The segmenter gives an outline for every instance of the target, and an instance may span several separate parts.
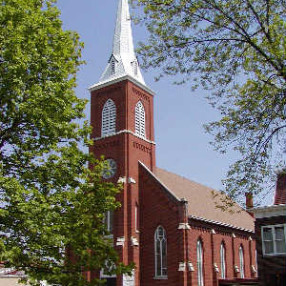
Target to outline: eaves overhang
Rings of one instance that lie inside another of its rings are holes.
[[[129,75],[123,75],[125,76],[118,77],[108,81],[100,82],[89,87],[88,90],[91,92],[114,84],[125,80],[128,80],[138,86],[142,89],[149,93],[150,95],[154,96],[155,94],[155,92],[135,79],[135,78]]]
[[[192,219],[201,221],[213,224],[220,226],[226,227],[239,230],[244,231],[251,233],[254,233],[254,231],[249,229],[243,228],[230,224],[213,220],[207,219],[205,218],[192,215],[189,215],[189,219]]]

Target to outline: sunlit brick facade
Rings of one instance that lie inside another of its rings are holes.
[[[251,284],[256,275],[254,228],[254,218],[237,205],[234,213],[220,211],[217,207],[213,195],[216,191],[156,167],[155,155],[153,102],[155,94],[146,85],[142,76],[134,53],[130,19],[127,0],[120,0],[119,4],[112,52],[106,68],[99,82],[91,87],[91,118],[93,145],[90,150],[98,158],[103,154],[113,165],[107,180],[123,183],[123,189],[117,198],[121,203],[121,208],[114,213],[113,229],[112,233],[114,245],[118,252],[121,260],[125,263],[135,262],[136,267],[132,276],[101,277],[107,279],[107,285],[143,285],[147,286],[160,285],[206,285],[232,285],[238,281]],[[108,102],[111,112],[104,108]]]

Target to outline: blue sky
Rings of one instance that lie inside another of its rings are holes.
[[[208,143],[212,138],[204,132],[202,124],[219,119],[219,114],[209,106],[203,95],[207,93],[201,90],[191,91],[190,85],[178,86],[172,85],[172,78],[166,78],[155,83],[154,78],[159,71],[152,70],[143,72],[143,76],[148,86],[156,92],[154,109],[155,115],[155,126],[156,156],[157,166],[218,190],[222,187],[221,181],[224,177],[229,165],[235,160],[235,155],[232,151],[224,155],[215,152]],[[117,0],[58,0],[58,6],[61,11],[64,28],[77,31],[85,45],[83,55],[86,65],[82,66],[78,76],[78,86],[76,90],[77,96],[90,100],[90,96],[87,88],[97,82],[106,65],[111,52],[113,34],[114,30],[117,6]],[[133,25],[133,32],[134,44],[146,38],[146,30],[142,27]],[[86,113],[88,120],[90,115],[88,104]],[[271,204],[271,194],[269,198]]]

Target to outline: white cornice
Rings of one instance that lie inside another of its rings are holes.
[[[116,77],[111,80],[100,82],[89,87],[88,90],[91,92],[95,90],[99,90],[100,89],[111,85],[125,80],[129,80],[130,81],[144,90],[153,96],[155,95],[155,92],[135,79],[129,75],[125,75],[117,77]]]
[[[248,210],[251,212],[255,215],[255,218],[264,218],[278,216],[286,216],[286,205],[284,204],[280,204],[282,205],[275,205],[259,207],[251,209]]]
[[[92,140],[97,141],[107,138],[115,136],[120,134],[124,134],[125,133],[130,134],[146,142],[151,144],[155,145],[157,144],[153,141],[147,139],[143,137],[139,136],[132,131],[130,130],[120,130],[120,131],[113,133],[112,134],[101,137],[98,137],[92,138]]]
[[[252,230],[243,228],[230,224],[226,223],[213,220],[207,219],[205,218],[192,215],[189,215],[189,218],[192,219],[198,220],[214,224],[226,227],[231,227],[231,228],[240,230],[248,232],[255,233]]]

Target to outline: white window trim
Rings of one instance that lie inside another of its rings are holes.
[[[244,251],[242,246],[240,246],[239,249],[239,264],[240,276],[241,278],[245,278],[245,274],[244,269],[245,265],[244,264]]]
[[[156,257],[157,249],[157,238],[156,238],[159,228],[162,228],[164,232],[164,237],[166,241],[166,261],[167,259],[167,238],[165,228],[160,225],[156,228],[154,236],[154,249],[155,267],[155,274],[154,279],[167,279],[168,277],[168,275],[164,275],[162,274],[163,270],[162,264],[163,259],[162,250],[162,246],[161,244],[160,251],[161,268],[160,270],[161,274],[158,274],[157,271],[157,255]],[[166,271],[167,273],[167,268]]]
[[[112,274],[110,275],[105,273],[103,268],[102,270],[101,268],[100,273],[100,279],[117,278],[115,277],[117,277],[116,274]],[[105,266],[107,264],[105,261]]]
[[[203,260],[203,248],[201,240],[198,240],[197,243],[197,272],[198,286],[204,286],[204,273],[203,269],[204,265]]]
[[[276,249],[277,249],[276,242],[275,231],[275,227],[284,227],[284,232],[285,242],[286,240],[286,224],[276,224],[274,225],[268,225],[262,226],[261,231],[261,237],[262,245],[263,255],[268,256],[278,256],[280,255],[284,256],[286,255],[286,251],[285,253],[278,253]],[[265,228],[271,228],[272,231],[273,243],[274,252],[272,253],[265,253],[265,246],[264,242],[263,231]]]
[[[221,274],[221,278],[224,279],[226,278],[226,249],[224,243],[221,243],[220,250],[220,260]]]

